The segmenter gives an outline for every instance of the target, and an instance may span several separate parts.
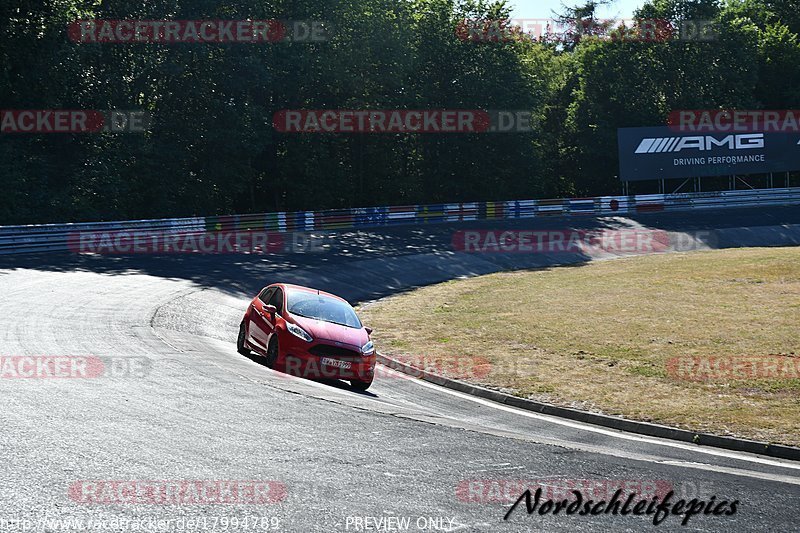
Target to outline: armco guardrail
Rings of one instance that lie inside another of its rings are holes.
[[[277,232],[327,230],[338,230],[407,224],[442,223],[463,221],[526,218],[553,216],[610,215],[649,212],[800,204],[800,188],[773,189],[623,196],[609,196],[567,199],[458,203],[362,208],[318,211],[280,212],[240,215],[108,222],[11,226],[0,227],[0,255],[43,252],[63,252],[69,250],[69,239],[81,232],[146,231],[169,233],[203,233],[213,231],[272,231]]]

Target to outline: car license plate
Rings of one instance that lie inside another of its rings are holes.
[[[335,367],[343,369],[350,369],[352,365],[351,362],[328,358],[321,358],[321,362],[323,365]]]

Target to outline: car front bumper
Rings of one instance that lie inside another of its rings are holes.
[[[342,356],[330,355],[319,355],[314,347],[333,347],[332,343],[324,341],[316,341],[308,343],[300,339],[291,339],[282,349],[283,354],[281,368],[286,374],[311,379],[331,379],[354,380],[368,383],[373,380],[376,361],[375,353],[367,356],[360,355],[354,352],[353,355]]]

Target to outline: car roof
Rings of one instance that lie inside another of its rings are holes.
[[[316,293],[330,297],[347,303],[347,300],[331,293],[308,287],[293,284],[283,283],[275,283],[269,286],[281,287],[285,289],[290,289],[299,290],[312,293]]]

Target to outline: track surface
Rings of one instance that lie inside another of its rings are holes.
[[[436,530],[418,528],[418,517],[444,517],[444,531],[796,531],[800,464],[626,434],[494,405],[385,371],[367,394],[357,394],[341,382],[323,383],[287,377],[235,352],[236,327],[251,295],[268,283],[283,281],[307,284],[340,294],[353,302],[365,301],[418,285],[500,270],[587,261],[579,256],[452,254],[449,246],[453,229],[646,227],[678,232],[713,228],[719,245],[795,242],[800,209],[782,209],[646,215],[631,218],[563,219],[465,223],[457,226],[404,227],[329,237],[327,252],[258,258],[243,256],[104,257],[48,256],[5,258],[0,265],[0,356],[73,355],[146,358],[150,366],[147,376],[64,380],[0,379],[1,424],[0,449],[5,465],[0,471],[0,520],[27,519],[40,526],[42,518],[111,518],[275,517],[283,531],[359,531],[352,517],[410,517],[411,531]],[[503,519],[511,501],[467,502],[456,489],[471,480],[543,480],[634,480],[672,484],[678,497],[741,501],[735,516],[696,516],[682,529],[676,516],[655,527],[650,516],[528,516],[520,507],[506,523]],[[67,489],[77,480],[276,480],[286,485],[286,500],[270,505],[90,505],[71,502]],[[54,524],[37,531],[71,530]]]

